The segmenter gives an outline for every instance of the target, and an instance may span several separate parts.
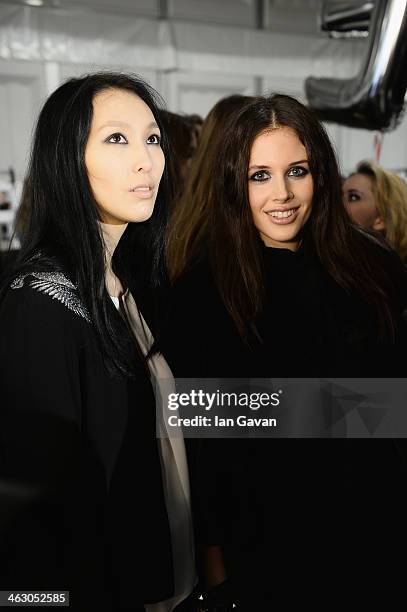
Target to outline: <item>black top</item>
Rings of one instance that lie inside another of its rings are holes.
[[[70,590],[71,608],[80,612],[132,610],[143,603],[165,599],[173,594],[172,561],[168,521],[165,504],[155,429],[155,401],[150,380],[143,373],[136,379],[113,379],[107,374],[92,325],[69,280],[56,273],[29,276],[15,283],[0,306],[1,407],[0,412],[0,549],[0,583],[2,589],[47,590]]]
[[[407,475],[404,442],[392,440],[322,439],[225,440],[189,441],[191,478],[199,541],[208,544],[222,544],[230,574],[236,578],[236,588],[241,597],[258,598],[282,605],[312,603],[331,609],[336,602],[348,603],[353,597],[362,604],[397,595],[403,588],[402,574],[395,561],[397,549],[402,553],[407,543],[405,520]],[[394,254],[383,250],[382,257],[394,295],[396,318],[396,343],[382,342],[377,338],[374,309],[354,293],[347,293],[324,271],[309,241],[305,241],[297,252],[263,247],[267,286],[267,299],[263,314],[257,323],[264,342],[253,344],[250,350],[242,342],[220,299],[208,265],[204,262],[185,275],[174,290],[172,315],[164,345],[165,355],[175,377],[288,377],[406,377],[407,332],[401,313],[407,302],[407,272]]]
[[[407,369],[404,357],[407,338],[406,326],[402,313],[407,303],[407,270],[395,254],[377,245],[392,292],[396,329],[395,343],[380,341],[376,328],[376,313],[374,307],[366,302],[355,292],[347,292],[333,280],[322,267],[310,239],[306,236],[298,251],[263,247],[266,282],[266,300],[262,316],[255,322],[263,342],[251,341],[251,349],[242,341],[232,320],[224,307],[214,283],[209,265],[206,260],[197,265],[178,282],[173,294],[172,314],[165,344],[166,355],[179,376],[224,377],[390,377],[405,376]]]

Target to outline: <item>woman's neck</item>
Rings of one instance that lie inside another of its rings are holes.
[[[102,232],[105,248],[105,264],[106,268],[105,277],[106,287],[110,296],[115,297],[119,297],[123,292],[123,288],[119,280],[114,274],[111,266],[113,254],[128,224],[115,225],[99,222]]]

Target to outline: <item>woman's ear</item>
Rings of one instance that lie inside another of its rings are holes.
[[[375,219],[373,223],[372,229],[376,231],[380,231],[384,232],[386,229],[386,225],[384,220],[379,214]]]

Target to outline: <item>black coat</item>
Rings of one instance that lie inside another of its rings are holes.
[[[404,442],[394,440],[320,439],[224,440],[189,441],[190,468],[198,539],[201,543],[222,545],[229,573],[234,577],[237,595],[249,601],[248,609],[267,609],[271,601],[282,610],[305,602],[331,610],[336,603],[344,605],[353,599],[361,603],[396,601],[403,589],[403,564],[399,565],[396,556],[405,554],[407,543],[407,467]],[[165,356],[175,376],[180,378],[299,377],[406,377],[407,333],[401,312],[407,303],[407,272],[395,255],[384,250],[381,255],[392,290],[397,329],[395,343],[381,342],[376,335],[374,309],[357,295],[345,292],[323,269],[308,239],[296,253],[282,249],[264,249],[267,289],[266,307],[257,324],[264,342],[252,345],[250,351],[241,340],[220,299],[208,264],[203,262],[187,273],[174,289],[172,315],[163,346]],[[257,597],[264,603],[253,604]]]
[[[144,602],[162,600],[172,595],[173,578],[169,528],[165,505],[155,427],[155,401],[149,377],[141,374],[137,379],[111,378],[105,368],[94,330],[70,282],[57,275],[43,276],[29,276],[9,290],[0,307],[1,406],[0,411],[0,583],[2,589],[47,590],[70,590],[72,609],[80,611],[114,611],[136,609]]]

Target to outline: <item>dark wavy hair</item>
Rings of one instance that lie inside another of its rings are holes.
[[[24,234],[20,257],[17,264],[4,283],[0,298],[4,295],[11,281],[18,275],[32,271],[34,256],[36,269],[55,269],[57,262],[76,284],[80,298],[88,310],[109,372],[116,375],[134,375],[138,369],[145,368],[146,364],[127,327],[114,308],[105,286],[105,263],[103,238],[98,223],[100,219],[97,205],[88,178],[85,162],[85,152],[93,116],[93,101],[96,95],[105,90],[118,89],[132,92],[145,102],[153,114],[162,134],[161,144],[166,159],[168,149],[166,136],[161,124],[160,109],[163,104],[159,96],[146,82],[136,75],[120,73],[103,72],[70,79],[59,87],[44,104],[37,122],[23,198],[29,207],[29,223]],[[165,288],[164,242],[168,179],[166,168],[161,180],[153,214],[148,221],[129,224],[113,256],[112,268],[124,286],[135,287],[135,291],[155,296]],[[138,270],[141,260],[144,270]]]
[[[334,150],[323,126],[312,111],[291,96],[276,94],[267,97],[260,97],[248,102],[234,116],[224,132],[211,166],[204,172],[212,177],[212,191],[208,190],[207,203],[202,209],[207,226],[210,230],[207,250],[218,289],[224,304],[243,339],[247,342],[257,331],[254,323],[263,309],[265,298],[265,281],[261,243],[252,218],[248,194],[248,170],[251,148],[256,137],[263,132],[285,126],[295,131],[307,152],[314,188],[311,216],[307,224],[318,257],[328,274],[347,291],[354,291],[376,308],[379,333],[382,337],[394,334],[391,293],[383,266],[381,248],[368,236],[353,225],[343,205],[341,179]],[[183,266],[186,270],[191,262],[185,261]]]
[[[183,192],[173,208],[168,229],[167,244],[167,261],[171,280],[174,281],[183,274],[199,255],[207,241],[211,228],[211,222],[207,212],[216,204],[217,196],[214,187],[214,174],[217,170],[218,156],[218,149],[228,130],[228,125],[234,115],[254,97],[235,94],[220,99],[213,107],[203,122],[196,153],[190,168],[188,178],[185,183]]]

